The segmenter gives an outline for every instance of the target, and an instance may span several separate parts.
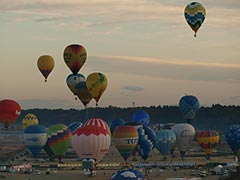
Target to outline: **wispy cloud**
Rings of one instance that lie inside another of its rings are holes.
[[[122,89],[135,92],[139,92],[144,90],[144,88],[140,86],[137,86],[130,85],[122,87]]]
[[[27,17],[36,22],[57,22],[62,21],[68,24],[76,24],[81,23],[89,25],[89,26],[107,24],[117,24],[133,22],[144,22],[146,23],[150,21],[161,23],[166,23],[181,26],[185,26],[184,22],[183,11],[186,5],[183,1],[180,3],[176,1],[169,3],[157,1],[135,0],[130,1],[126,0],[117,1],[115,0],[103,0],[99,1],[93,0],[86,1],[82,0],[68,0],[70,1],[54,0],[50,1],[44,0],[38,0],[34,1],[28,0],[19,1],[15,0],[2,0],[1,3],[0,12],[7,12],[16,13],[20,16],[31,15]],[[216,3],[214,1],[214,6],[211,5],[212,0],[211,2],[205,2],[205,4],[210,4],[207,8],[207,16],[206,20],[210,26],[219,27],[227,27],[231,26],[240,27],[240,22],[239,18],[240,9],[227,6],[220,6],[216,7]]]
[[[202,61],[202,62],[190,60],[181,60],[157,58],[145,57],[140,57],[118,56],[95,56],[91,58],[91,62],[89,62],[89,66],[94,69],[104,70],[111,72],[121,72],[131,74],[135,74],[139,75],[157,77],[173,79],[189,80],[208,81],[219,81],[240,82],[240,64],[220,63],[211,63]],[[101,60],[102,64],[98,64],[95,62],[100,62]]]

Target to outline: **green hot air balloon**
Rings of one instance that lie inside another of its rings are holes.
[[[63,157],[65,153],[68,149],[71,143],[72,134],[70,130],[66,125],[62,124],[57,124],[52,126],[48,129],[47,134],[48,139],[47,142],[51,150],[56,157],[58,157],[60,163],[61,161],[62,163],[62,157]]]

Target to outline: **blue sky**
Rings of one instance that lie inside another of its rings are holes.
[[[240,53],[240,0],[205,0],[199,1],[206,9],[207,15],[204,23],[197,34],[197,38],[193,37],[193,32],[186,23],[183,14],[184,8],[191,1],[179,0],[123,0],[119,1],[111,0],[71,0],[67,1],[55,0],[1,0],[0,5],[0,42],[1,64],[0,68],[1,84],[0,99],[13,99],[19,102],[23,109],[36,108],[72,108],[83,109],[82,104],[74,99],[66,84],[66,77],[71,73],[64,61],[62,56],[64,48],[69,44],[76,43],[83,45],[87,50],[88,56],[87,60],[79,73],[86,75],[96,71],[103,72],[108,77],[108,87],[99,102],[100,106],[104,107],[110,105],[125,107],[132,106],[133,100],[137,106],[166,105],[177,105],[180,98],[185,94],[191,94],[198,97],[201,105],[222,104],[231,104],[240,105],[240,65],[239,61]],[[37,58],[44,54],[48,54],[53,56],[55,60],[55,66],[46,83],[37,68]],[[91,101],[90,106],[94,108],[95,102]]]

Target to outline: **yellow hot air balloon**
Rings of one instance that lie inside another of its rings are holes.
[[[47,82],[47,78],[53,69],[54,67],[54,61],[53,57],[52,57],[49,55],[42,55],[44,56],[40,56],[37,63],[38,67],[38,68],[42,74],[45,78],[45,82]]]
[[[99,72],[94,72],[96,73],[92,73],[87,77],[86,84],[87,87],[92,96],[96,101],[96,106],[98,106],[98,102],[104,91],[106,90],[107,86],[107,79],[105,75]]]
[[[38,120],[36,116],[33,114],[28,114],[23,118],[22,123],[22,125],[23,129],[24,129],[31,125],[37,125],[38,124]]]

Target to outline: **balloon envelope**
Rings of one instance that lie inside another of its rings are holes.
[[[146,126],[144,126],[138,129],[138,131],[139,137],[137,147],[138,154],[142,157],[143,160],[146,160],[152,152],[152,150],[156,143],[156,135],[154,131],[150,128]]]
[[[74,75],[76,76],[79,71],[85,62],[87,58],[87,54],[86,49],[81,45],[77,44],[73,44],[68,46],[64,49],[63,57],[65,62]]]
[[[33,114],[30,113],[28,114],[24,117],[22,121],[22,125],[23,129],[24,129],[29,126],[31,125],[38,124],[38,120],[36,116]]]
[[[83,124],[81,122],[75,121],[76,122],[72,122],[72,123],[68,125],[68,127],[71,131],[73,135],[74,134],[78,128],[82,127]]]
[[[214,149],[218,143],[219,141],[219,137],[218,133],[214,130],[203,130],[199,132],[197,137],[197,141],[202,150],[207,154],[212,154]]]
[[[133,115],[132,120],[135,122],[137,122],[143,125],[148,126],[150,122],[150,118],[149,114],[145,111],[141,110],[136,111]]]
[[[105,121],[100,118],[92,118],[88,120],[84,123],[84,126],[97,126],[106,130],[108,130],[106,131],[110,134],[108,135],[111,135],[110,129],[108,125]]]
[[[185,119],[189,121],[189,120],[193,120],[195,117],[195,116],[199,110],[199,103],[198,99],[194,96],[190,95],[185,95],[187,96],[184,96],[180,99],[179,104],[179,109]]]
[[[86,85],[93,98],[96,100],[96,105],[97,105],[99,100],[106,89],[107,87],[107,78],[104,74],[99,72],[97,72],[89,74],[86,81]]]
[[[72,146],[74,150],[77,154],[79,158],[88,160],[91,159],[95,160],[95,164],[101,161],[106,153],[108,152],[111,142],[111,138],[109,133],[108,130],[103,128],[96,125],[88,125],[90,126],[85,126],[78,128],[72,138]]]
[[[122,125],[124,126],[118,126],[115,130],[113,134],[113,141],[116,147],[120,153],[122,157],[126,160],[130,157],[133,151],[136,147],[138,142],[138,132],[136,128],[132,126],[126,125]]]
[[[76,93],[76,94],[81,102],[82,102],[85,107],[92,99],[93,98],[86,85],[86,81],[82,81],[82,82],[77,83],[75,87]]]
[[[85,81],[85,79],[84,75],[80,74],[75,75],[71,74],[69,75],[68,76],[66,80],[67,85],[71,91],[74,95],[77,95],[77,91],[75,87],[76,87],[77,84],[83,81]]]
[[[62,124],[55,124],[57,125],[52,125],[47,131],[48,143],[50,148],[56,157],[57,155],[60,160],[68,149],[71,143],[71,139],[72,135],[71,131],[68,129],[66,125]]]
[[[229,127],[225,133],[225,137],[226,141],[232,150],[235,155],[237,155],[238,150],[239,152],[240,146],[240,125],[233,125]]]
[[[195,130],[193,126],[189,124],[185,123],[180,123],[178,124],[177,124],[172,127],[172,131],[175,133],[176,137],[176,145],[179,151],[181,152],[182,156],[183,157],[185,153],[189,148],[192,141],[195,135]]]
[[[50,74],[54,67],[54,60],[52,56],[48,55],[43,55],[41,56],[40,56],[37,62],[38,69],[39,69],[42,74],[45,78],[45,82],[46,82],[49,75]]]
[[[185,7],[184,14],[185,18],[188,24],[195,33],[195,37],[199,28],[200,28],[204,21],[205,20],[206,12],[205,8],[199,3],[197,2],[193,2],[189,4]]]
[[[38,125],[29,125],[24,131],[24,141],[27,147],[31,152],[33,156],[39,155],[43,148],[46,143],[47,139],[46,128],[44,126]]]
[[[160,153],[164,156],[165,159],[167,155],[173,147],[176,141],[176,137],[175,133],[171,130],[159,130],[157,131],[156,132],[156,147]]]
[[[5,128],[7,128],[13,124],[19,116],[21,112],[21,108],[19,104],[15,101],[13,100],[9,100],[8,99],[0,101],[0,120],[3,124]]]
[[[133,169],[128,169],[126,170],[121,170],[117,172],[114,174],[113,175],[111,178],[111,180],[147,180],[144,175],[140,174],[142,173],[137,170]]]

